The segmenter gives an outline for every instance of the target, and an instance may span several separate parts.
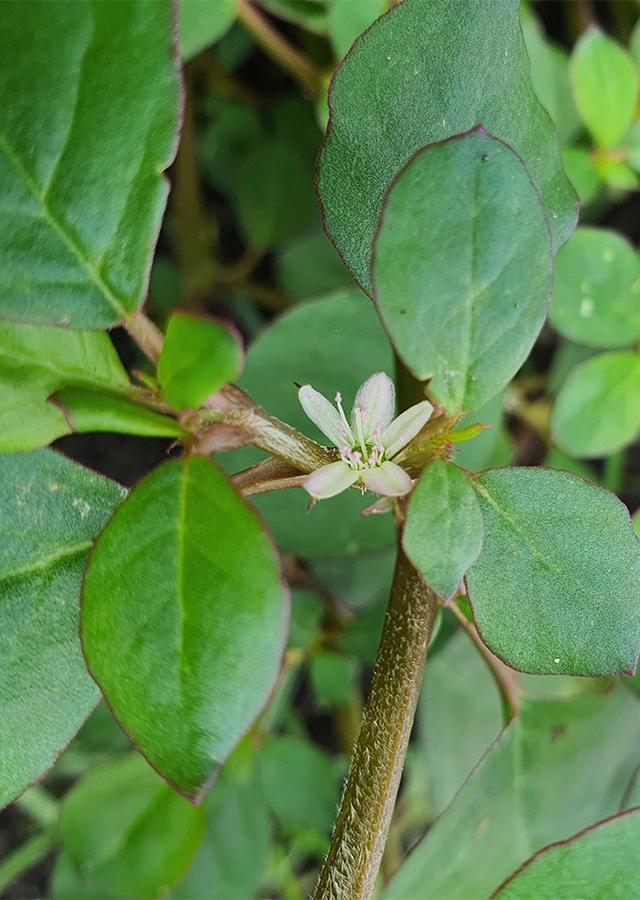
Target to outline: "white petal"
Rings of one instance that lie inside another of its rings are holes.
[[[409,492],[413,488],[413,483],[410,477],[401,467],[390,461],[385,461],[381,466],[372,468],[361,473],[362,480],[368,489],[384,496],[401,496]]]
[[[433,405],[427,401],[423,401],[403,412],[386,428],[381,437],[381,441],[385,448],[387,457],[392,457],[414,437],[418,434],[429,419],[433,411]]]
[[[377,499],[372,505],[363,510],[360,514],[359,518],[365,515],[386,513],[392,511],[394,507],[394,501],[388,496],[384,496]]]
[[[360,472],[352,469],[342,460],[334,463],[324,466],[310,474],[304,482],[303,486],[311,496],[317,499],[326,499],[339,493],[351,486],[359,478]]]
[[[393,382],[386,373],[380,372],[372,375],[363,383],[356,394],[351,419],[352,430],[356,434],[356,422],[361,410],[365,412],[362,421],[365,440],[370,439],[375,428],[379,425],[379,435],[391,422],[394,414],[395,390]]]
[[[307,415],[336,447],[340,448],[348,444],[353,444],[353,439],[347,424],[343,423],[339,413],[329,400],[309,385],[305,385],[299,389],[298,396],[303,409]]]

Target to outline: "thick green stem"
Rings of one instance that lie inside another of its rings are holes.
[[[424,583],[399,546],[391,594],[372,683],[363,716],[363,722],[327,857],[316,889],[315,900],[369,900],[372,896],[393,811],[414,716],[429,641],[438,605],[438,598]]]

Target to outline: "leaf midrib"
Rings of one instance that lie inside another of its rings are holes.
[[[18,568],[8,571],[6,570],[0,571],[0,583],[45,571],[65,559],[70,558],[89,551],[93,544],[90,539],[79,544],[61,549],[47,556]]]

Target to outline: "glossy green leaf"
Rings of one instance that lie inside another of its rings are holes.
[[[556,394],[567,377],[575,367],[598,354],[596,349],[573,343],[561,338],[556,347],[549,370],[547,388],[550,394]]]
[[[461,788],[454,800],[392,878],[383,895],[386,900],[484,900],[519,864],[536,850],[553,841],[565,839],[592,822],[617,811],[640,752],[640,730],[638,722],[638,701],[620,684],[607,695],[592,694],[554,700],[523,698],[520,712]],[[556,895],[533,895],[529,897],[547,897]]]
[[[609,900],[613,897],[634,897],[640,895],[640,807],[598,823],[568,839],[541,850],[525,863],[492,897],[496,900],[529,900],[533,897],[553,896],[555,900]]]
[[[511,666],[532,673],[562,673],[599,676],[634,671],[640,648],[640,545],[634,533],[627,509],[615,495],[568,472],[541,468],[492,469],[473,478],[484,522],[484,538],[481,553],[465,577],[477,627],[489,648]]]
[[[474,767],[500,732],[503,724],[501,697],[495,681],[485,662],[466,634],[459,631],[445,645],[443,649],[427,661],[423,682],[419,697],[417,714],[420,756],[419,760],[425,774],[429,819],[433,820],[442,813],[453,799]]]
[[[173,418],[132,402],[124,397],[113,394],[96,392],[80,388],[69,387],[59,391],[50,398],[50,403],[61,411],[71,429],[76,432],[104,432],[127,433],[153,437],[184,437],[185,433],[177,421]]]
[[[0,322],[0,452],[25,450],[44,445],[69,432],[70,428],[61,411],[47,402],[47,396],[68,384],[89,386],[104,390],[127,391],[130,381],[107,334],[71,331],[55,328]]]
[[[401,172],[389,188],[374,245],[372,278],[377,307],[399,355],[419,380],[431,379],[428,393],[451,413],[475,410],[500,390],[522,365],[543,323],[551,287],[552,260],[548,227],[536,192],[519,157],[509,148],[480,128],[422,149]]]
[[[581,147],[566,149],[562,155],[563,163],[567,176],[577,193],[583,206],[590,204],[595,198],[602,184],[599,174],[588,152]]]
[[[640,257],[629,241],[617,232],[599,228],[583,227],[578,229],[567,245],[560,250],[556,258],[552,298],[549,311],[550,321],[561,334],[578,343],[602,348],[626,346],[634,342],[640,334]]]
[[[309,741],[292,735],[282,735],[268,738],[261,749],[258,762],[262,784],[268,801],[275,815],[284,823],[293,823],[317,830],[322,833],[328,833],[334,821],[338,800],[337,784],[328,755]]]
[[[572,141],[581,128],[581,122],[574,104],[568,70],[569,57],[566,51],[556,44],[546,39],[541,23],[528,7],[521,5],[520,10],[521,25],[531,69],[531,79],[534,90],[542,106],[548,111],[557,130],[562,144],[566,144]]]
[[[446,600],[453,598],[463,575],[481,551],[483,535],[482,515],[474,491],[462,470],[451,463],[436,459],[423,472],[410,496],[402,541],[406,553],[427,584]]]
[[[579,458],[590,458],[604,456],[621,449],[633,440],[640,428],[640,358],[636,353],[618,351],[600,354],[576,367],[564,381],[553,408],[551,422],[553,434],[559,446],[568,453]]]
[[[327,230],[351,271],[367,291],[370,287],[369,272],[370,249],[385,192],[394,177],[420,147],[462,133],[482,122],[488,131],[507,143],[523,160],[538,191],[552,227],[555,250],[570,237],[576,222],[576,198],[562,170],[555,132],[547,114],[535,97],[529,76],[529,65],[518,20],[518,0],[472,0],[463,4],[446,0],[414,0],[395,6],[359,39],[334,76],[330,96],[332,113],[317,170],[317,184]]]
[[[80,875],[96,892],[93,896],[103,896],[101,890],[112,896],[133,898],[157,897],[180,878],[189,864],[203,836],[205,823],[204,811],[194,807],[173,791],[139,754],[129,754],[122,758],[99,766],[78,782],[65,798],[60,821],[64,846]]]
[[[332,400],[339,390],[348,409],[357,390],[367,377],[377,371],[394,372],[392,349],[371,303],[358,290],[299,306],[284,315],[262,333],[249,349],[244,372],[238,384],[258,403],[271,413],[320,443],[326,443],[327,439],[306,416],[299,402],[294,382],[309,383]],[[307,514],[308,495],[301,489],[272,492],[256,497],[256,505],[264,515],[280,546],[301,556],[336,556],[376,549],[394,542],[392,517],[383,515],[358,516],[376,498],[370,492],[363,496],[355,488],[316,504]],[[225,466],[241,469],[256,461],[257,454],[244,450],[223,456]]]
[[[631,57],[618,43],[595,26],[591,26],[580,38],[574,48],[570,63],[570,73],[576,105],[582,118],[598,145],[606,149],[614,147],[624,135],[631,123],[638,92],[637,76]]]
[[[288,605],[274,548],[254,512],[236,493],[220,470],[206,458],[193,456],[185,460],[166,462],[139,483],[99,537],[85,577],[82,600],[81,635],[89,669],[100,685],[118,721],[157,770],[182,793],[195,800],[264,704],[277,674],[285,638]]]
[[[86,671],[78,636],[78,605],[83,568],[92,542],[126,492],[119,486],[52,451],[42,450],[0,456],[0,581],[2,600],[0,611],[0,806],[4,806],[53,765],[55,758],[70,741],[99,698],[99,692]]]
[[[158,234],[169,187],[161,173],[175,154],[179,85],[172,44],[172,10],[169,3],[138,0],[116,4],[99,0],[28,3],[10,1],[4,4],[0,37],[0,192],[4,196],[0,220],[0,317],[77,328],[107,328],[138,309],[144,300],[154,244]]]
[[[328,30],[332,46],[338,59],[344,57],[350,49],[355,40],[380,16],[389,9],[383,0],[328,0]]]
[[[174,314],[169,321],[161,353],[157,365],[157,375],[170,407],[177,410],[200,407],[206,399],[228,382],[236,379],[242,370],[244,353],[240,336],[236,330],[219,321],[182,314]]]
[[[233,23],[236,17],[236,9],[233,0],[179,0],[179,10],[180,52],[182,59],[186,61],[217,41],[226,33]]]

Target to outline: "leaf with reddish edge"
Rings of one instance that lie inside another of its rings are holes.
[[[451,414],[478,409],[508,383],[527,357],[542,326],[551,290],[552,258],[549,227],[536,190],[520,157],[508,146],[479,127],[420,149],[395,177],[385,197],[374,242],[371,270],[374,302],[399,357],[421,382],[430,379],[429,394]]]
[[[463,3],[440,0],[405,0],[375,22],[356,42],[334,75],[329,95],[330,119],[318,162],[316,183],[326,230],[346,264],[365,290],[370,291],[369,262],[372,242],[383,197],[392,179],[420,147],[463,132],[482,122],[491,133],[508,143],[523,160],[540,195],[552,228],[554,251],[570,238],[577,220],[577,198],[564,173],[552,121],[535,96],[529,73],[529,62],[518,20],[518,0],[469,0]]]
[[[86,329],[109,328],[141,307],[146,295],[150,268],[168,194],[168,183],[162,173],[175,157],[179,119],[180,83],[172,4],[167,1],[150,3],[140,0],[117,3],[96,0],[22,3],[11,0],[3,4],[0,38],[0,190],[4,200],[0,214],[0,316],[13,320]]]
[[[508,878],[491,896],[490,900],[529,900],[534,897],[552,897],[556,900],[609,900],[614,897],[627,898],[640,896],[640,806],[621,813],[615,814],[579,832],[566,840],[551,844],[538,851]]]
[[[265,703],[277,675],[286,637],[289,603],[274,545],[257,514],[234,490],[220,469],[207,458],[195,456],[164,463],[139,483],[99,537],[87,570],[82,593],[81,637],[89,671],[98,682],[117,720],[154,768],[179,792],[197,804],[219,767]]]
[[[0,683],[0,807],[12,800],[43,775],[82,725],[100,697],[86,670],[78,636],[78,605],[83,570],[91,544],[126,491],[118,485],[51,450],[43,449],[0,455]]]
[[[509,665],[524,672],[600,676],[635,671],[640,645],[640,548],[627,509],[614,494],[569,472],[543,468],[505,468],[485,471],[472,479],[484,521],[484,539],[481,553],[466,574],[468,593],[478,631],[491,650]]]

